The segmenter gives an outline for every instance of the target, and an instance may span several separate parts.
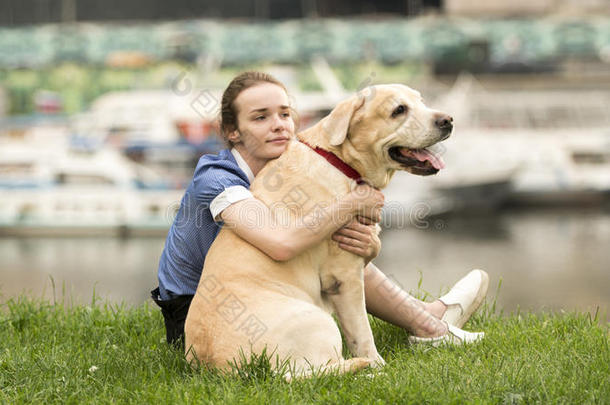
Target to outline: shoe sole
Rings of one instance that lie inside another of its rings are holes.
[[[448,330],[447,334],[442,336],[429,338],[421,338],[414,336],[410,336],[408,340],[410,344],[425,344],[429,345],[433,347],[438,347],[444,345],[463,345],[472,344],[478,342],[484,338],[484,332],[478,332],[474,333],[465,331],[459,331],[456,335],[456,331],[451,329],[453,328],[460,329],[448,324]],[[467,335],[477,335],[471,340],[463,339],[459,337],[459,332],[466,332]],[[450,336],[450,335],[455,336],[455,339]]]

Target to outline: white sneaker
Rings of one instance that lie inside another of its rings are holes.
[[[409,336],[408,341],[413,344],[420,344],[424,343],[437,347],[444,344],[449,344],[460,345],[474,343],[480,341],[484,336],[484,332],[469,332],[458,328],[450,324],[447,324],[448,328],[448,333],[438,337],[424,338],[413,336]]]
[[[438,299],[448,307],[441,319],[451,325],[461,328],[482,303],[486,295],[489,282],[489,278],[486,272],[482,270],[477,269],[470,272],[455,284],[451,290],[446,294]]]

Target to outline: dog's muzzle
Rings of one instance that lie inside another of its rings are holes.
[[[405,147],[395,146],[397,147],[391,147],[388,152],[391,159],[399,163],[406,170],[413,174],[422,175],[430,175],[438,173],[438,171],[445,167],[445,164],[440,156],[425,148],[421,149],[412,149]]]

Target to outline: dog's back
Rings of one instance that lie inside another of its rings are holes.
[[[241,238],[230,229],[223,228],[208,252],[198,289],[190,308],[185,327],[187,356],[223,368],[242,354],[248,359],[251,352],[260,353],[265,348],[283,359],[289,357],[297,361],[306,355],[307,361],[321,365],[341,355],[341,338],[321,290],[320,277],[321,266],[333,265],[331,258],[353,261],[354,268],[361,259],[342,250],[329,238],[289,261],[277,262]],[[349,191],[350,181],[305,145],[295,140],[291,142],[281,157],[268,163],[256,178],[251,187],[254,196],[265,203],[274,213],[277,227],[286,226],[288,221],[296,221],[309,213],[312,220],[318,218],[335,198]],[[255,227],[260,217],[244,211],[244,219]],[[306,350],[307,343],[312,346],[312,350]]]

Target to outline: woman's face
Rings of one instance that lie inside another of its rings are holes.
[[[242,91],[237,97],[234,102],[237,112],[238,130],[230,134],[229,139],[235,143],[241,143],[241,148],[250,156],[256,159],[273,159],[279,157],[285,150],[291,137],[294,135],[295,127],[287,95],[283,88],[271,83],[261,83]]]

